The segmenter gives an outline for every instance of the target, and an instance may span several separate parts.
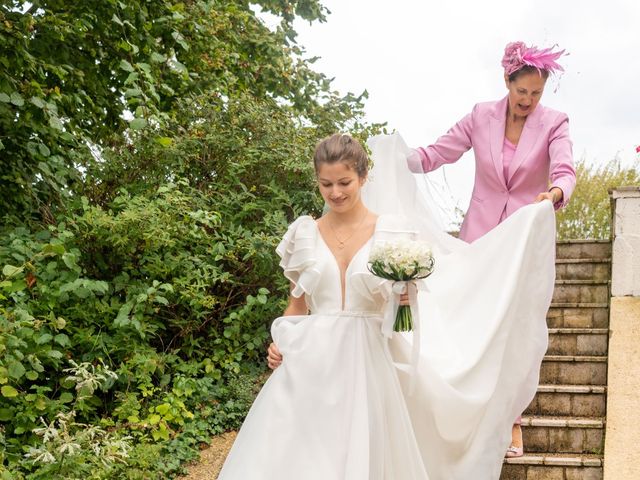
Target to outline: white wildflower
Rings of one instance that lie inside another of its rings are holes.
[[[79,444],[72,441],[70,442],[64,443],[58,448],[59,453],[64,454],[71,456],[80,451],[82,448]]]
[[[75,388],[79,393],[78,399],[81,400],[88,398],[99,388],[105,388],[110,380],[117,380],[118,377],[116,373],[109,369],[108,365],[102,365],[97,368],[89,362],[83,362],[79,364],[70,359],[71,368],[64,369],[65,372],[72,373],[66,379],[75,383]]]
[[[41,463],[46,464],[55,463],[56,459],[49,451],[42,447],[35,448],[31,446],[28,451],[24,456],[29,459],[35,463]]]

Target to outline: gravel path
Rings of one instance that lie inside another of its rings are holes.
[[[188,467],[188,475],[179,478],[181,480],[212,480],[216,479],[222,467],[224,461],[236,437],[237,432],[228,432],[218,436],[214,437],[211,442],[210,446],[201,451],[200,460],[198,463]]]

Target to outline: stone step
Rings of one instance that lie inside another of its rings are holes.
[[[524,444],[527,452],[536,453],[554,453],[558,454],[569,453],[574,453],[598,454],[602,453],[604,445],[604,419],[600,418],[576,417],[522,417],[522,423]]]
[[[610,258],[596,258],[592,259],[556,259],[556,279],[561,280],[594,280],[604,282],[610,281],[611,270]]]
[[[587,304],[573,303],[552,303],[547,316],[547,323],[550,328],[608,328],[609,322],[609,317],[608,302]]]
[[[607,377],[607,356],[575,356],[553,355],[546,355],[543,360],[540,373],[540,384],[569,385],[606,385]]]
[[[597,241],[591,240],[571,240],[573,241],[557,242],[556,249],[556,258],[561,259],[598,259],[611,257],[611,242],[608,240]]]
[[[600,455],[552,454],[545,454],[526,453],[524,456],[505,460],[500,480],[603,480],[603,459]]]
[[[563,416],[586,417],[604,417],[606,412],[606,386],[579,385],[559,385],[547,384],[539,386],[536,395],[524,413],[527,415],[540,416]]]
[[[608,350],[608,329],[586,328],[549,328],[549,345],[547,351],[547,355],[564,355],[577,356],[581,355],[594,356],[599,356],[606,355]]]
[[[552,303],[583,303],[587,304],[602,303],[607,303],[609,300],[609,283],[590,280],[557,280],[555,286],[552,301]]]

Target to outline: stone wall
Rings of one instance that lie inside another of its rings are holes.
[[[611,291],[607,402],[607,418],[605,442],[604,480],[623,480],[640,479],[640,298],[640,187],[626,187],[611,191],[613,216],[612,233],[613,240],[612,257],[612,278]]]

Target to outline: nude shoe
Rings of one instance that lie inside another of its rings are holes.
[[[511,458],[522,457],[524,452],[523,451],[523,447],[516,447],[512,445],[507,450],[506,455],[505,453],[506,458]]]

